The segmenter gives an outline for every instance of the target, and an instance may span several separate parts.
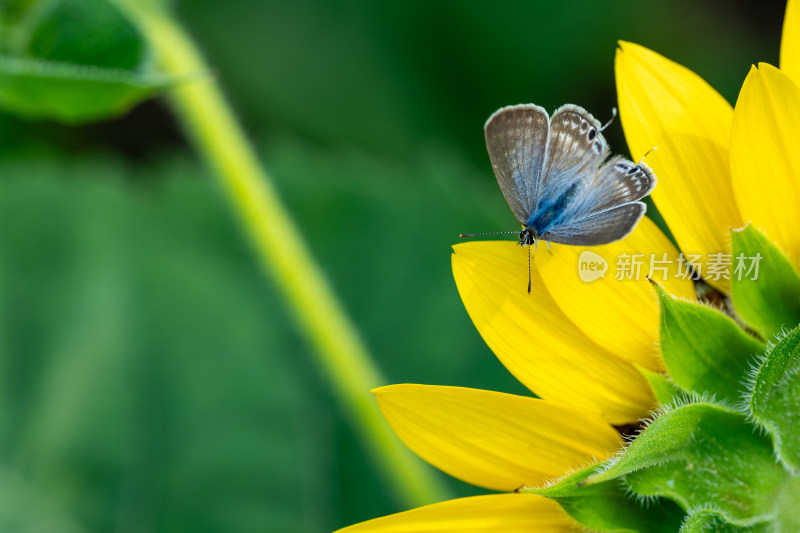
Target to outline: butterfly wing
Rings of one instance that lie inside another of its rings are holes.
[[[620,157],[615,157],[610,160],[596,172],[594,178],[576,199],[556,224],[540,235],[543,240],[566,244],[581,245],[598,245],[622,239],[632,231],[646,210],[645,204],[637,201],[651,192],[656,184],[656,177],[650,168],[644,164],[636,165]]]
[[[599,245],[619,240],[629,235],[646,211],[646,205],[641,202],[630,202],[600,212],[594,213],[582,219],[573,221],[569,224],[550,229],[539,236],[542,240],[570,245],[589,246]]]
[[[578,204],[591,212],[597,213],[618,205],[638,200],[649,194],[655,188],[657,181],[655,175],[649,167],[643,163],[637,165],[620,157],[614,157],[600,168]]]
[[[489,155],[500,187],[513,213],[524,226],[534,208],[543,169],[549,129],[549,118],[547,112],[541,107],[531,104],[503,107],[490,116],[485,125],[485,134]]]
[[[608,146],[600,131],[601,124],[584,109],[574,105],[568,104],[557,109],[550,120],[549,137],[544,168],[538,197],[537,207],[561,196],[568,188],[584,190],[597,173],[597,169],[608,154]]]
[[[600,131],[601,124],[582,108],[569,104],[558,108],[551,119],[540,106],[529,104],[502,108],[491,116],[485,126],[487,146],[499,185],[514,214],[523,225],[532,224],[542,240],[577,245],[603,244],[621,239],[631,232],[645,211],[646,206],[638,201],[655,187],[655,176],[646,165],[636,165],[621,158],[613,158],[604,165],[609,149]]]

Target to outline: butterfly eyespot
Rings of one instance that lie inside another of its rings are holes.
[[[632,167],[627,173],[628,175],[632,175],[636,173],[639,169],[639,168],[635,166],[636,167]]]
[[[592,128],[588,131],[587,138],[590,142],[594,140],[596,136],[596,130],[593,128]]]

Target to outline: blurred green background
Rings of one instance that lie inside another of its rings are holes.
[[[113,120],[75,126],[0,114],[0,530],[41,532],[260,531],[323,532],[401,509],[344,419],[301,334],[295,329],[215,182],[186,141],[164,101],[158,97]],[[613,59],[617,39],[639,42],[697,71],[733,103],[751,62],[777,62],[784,3],[615,1],[499,2],[186,0],[175,5],[178,16],[200,44],[308,242],[391,383],[410,382],[467,386],[526,393],[488,351],[463,310],[450,273],[450,248],[460,232],[510,230],[517,226],[496,185],[484,146],[482,125],[497,107],[531,101],[551,109],[571,101],[604,121],[615,104]],[[618,121],[607,131],[612,151],[628,155]],[[12,6],[35,1],[1,0],[0,23],[10,20]],[[476,494],[478,489],[447,479],[453,495]]]

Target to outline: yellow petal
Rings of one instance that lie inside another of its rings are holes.
[[[780,54],[780,69],[796,82],[800,84],[800,1],[796,0],[788,0],[784,21]]]
[[[659,148],[647,156],[646,161],[657,175],[658,184],[651,195],[683,252],[705,256],[730,250],[729,228],[742,226],[730,182],[729,159],[729,146],[732,111],[730,104],[701,78],[689,70],[639,45],[622,42],[616,56],[616,78],[621,121],[632,156],[638,159],[653,147]],[[729,292],[729,280],[708,281],[724,292]]]
[[[475,241],[454,246],[452,265],[457,288],[471,319],[489,347],[514,376],[540,397],[560,404],[598,411],[612,424],[623,424],[639,419],[654,405],[654,399],[646,381],[632,365],[601,348],[587,337],[561,310],[550,295],[536,269],[532,272],[532,294],[527,294],[528,250],[508,241]],[[535,265],[545,264],[552,258],[546,250],[540,250]]]
[[[342,529],[335,533],[468,533],[491,532],[514,533],[563,533],[585,531],[581,526],[567,515],[555,501],[529,494],[497,494],[471,497],[451,500],[372,520]]]
[[[468,483],[499,491],[511,491],[522,486],[538,486],[567,472],[607,458],[620,447],[620,434],[598,415],[543,400],[495,392],[456,387],[416,385],[405,384],[383,387],[375,390],[380,407],[386,419],[405,444],[419,456],[446,473]]]
[[[659,325],[659,308],[655,291],[647,280],[647,276],[662,282],[662,286],[670,293],[688,299],[695,299],[694,283],[687,277],[682,280],[677,278],[678,251],[649,218],[643,218],[631,234],[623,240],[601,246],[587,247],[566,246],[553,244],[553,259],[538,268],[548,290],[561,309],[589,338],[608,351],[626,360],[653,371],[664,371],[663,362],[656,345]],[[608,268],[602,278],[602,270],[588,270],[592,268]]]
[[[800,160],[796,146],[800,138],[800,88],[781,71],[767,64],[761,63],[758,68],[752,68],[743,85],[736,105],[731,142],[731,160],[733,184],[742,218],[760,228],[786,252],[795,265],[800,269]]]

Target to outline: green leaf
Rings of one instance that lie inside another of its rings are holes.
[[[800,531],[800,507],[797,502],[800,502],[800,476],[796,475],[791,477],[784,486],[776,504],[776,517],[774,521],[776,524],[774,531]]]
[[[114,3],[107,0],[40,0],[14,3],[10,18],[2,20],[0,36],[0,106],[25,117],[53,119],[69,123],[91,121],[120,115],[169,84],[171,79],[151,71],[149,47],[135,26]]]
[[[591,478],[589,483],[604,482],[624,476],[631,489],[639,495],[667,497],[676,501],[689,512],[713,508],[728,522],[738,525],[750,525],[770,518],[774,510],[774,500],[787,476],[780,464],[776,464],[771,444],[765,437],[755,434],[743,415],[714,404],[698,403],[677,408],[656,419],[607,470]]]
[[[38,3],[44,6],[31,8],[33,21],[25,21],[30,30],[24,33],[24,42],[20,39],[15,43],[18,55],[54,61],[116,69],[134,70],[142,66],[148,54],[147,45],[136,26],[128,20],[111,0],[58,0]]]
[[[800,470],[800,401],[800,326],[786,336],[768,351],[753,381],[749,404],[752,417],[757,423],[768,431],[774,440],[776,450],[781,460],[795,470]]]
[[[800,276],[780,249],[762,233],[750,224],[743,229],[731,231],[734,261],[739,257],[748,258],[758,258],[758,279],[751,279],[747,276],[732,275],[732,299],[735,310],[744,321],[767,340],[785,328],[791,329],[800,324]]]
[[[637,370],[643,375],[650,385],[659,404],[664,405],[672,403],[687,396],[687,392],[682,389],[669,377],[652,371],[643,367],[636,365]]]
[[[605,483],[587,485],[585,481],[599,469],[595,465],[573,474],[556,484],[543,488],[528,490],[532,492],[556,500],[573,518],[589,528],[606,532],[659,532],[670,533],[676,531],[683,518],[683,512],[671,501],[662,499],[643,502],[631,497],[620,483],[613,480]]]
[[[745,333],[731,318],[716,310],[706,306],[678,299],[666,293],[658,284],[654,284],[660,303],[660,345],[664,361],[671,378],[682,388],[699,394],[710,393],[735,405],[741,400],[741,380],[754,355],[763,353],[764,345]]]
[[[50,118],[72,123],[88,121],[119,115],[129,110],[132,106],[172,83],[169,78],[159,75],[145,75],[123,70],[118,70],[31,59],[22,59],[0,56],[0,106],[21,115],[32,118]]]

